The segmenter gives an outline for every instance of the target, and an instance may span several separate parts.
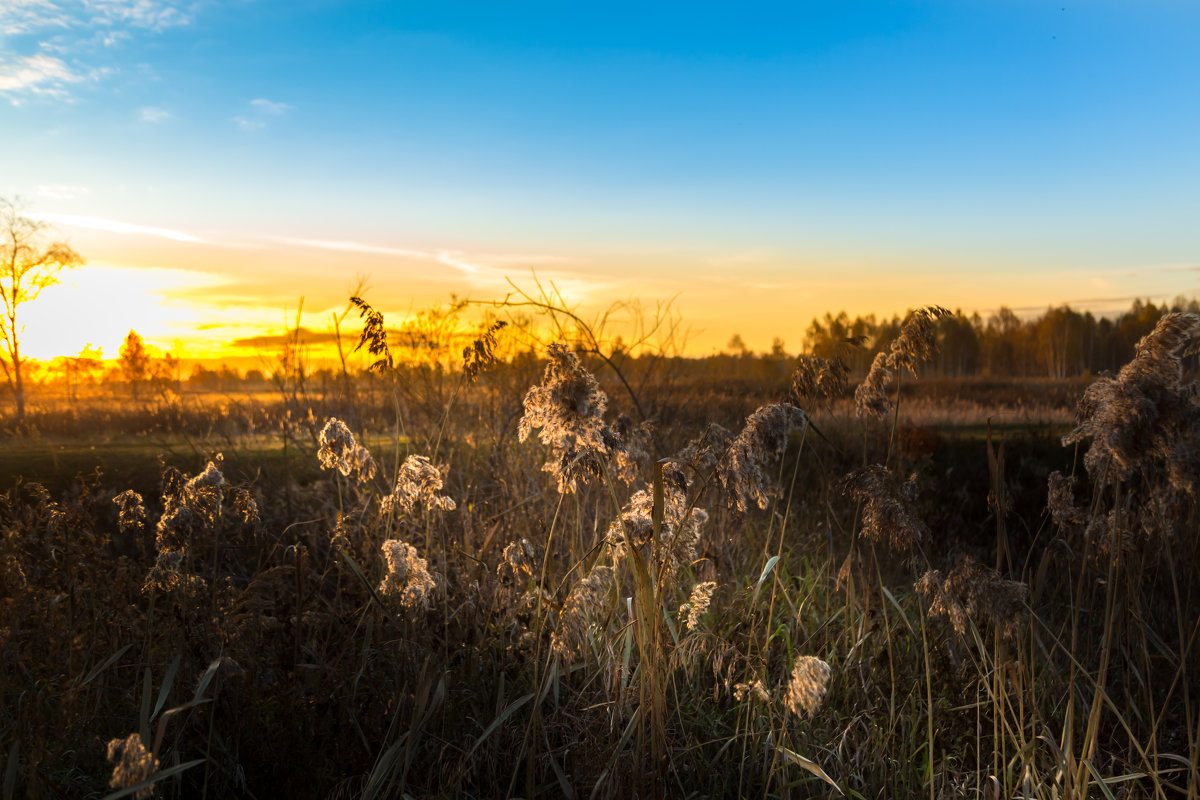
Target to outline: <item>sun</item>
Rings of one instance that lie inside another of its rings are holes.
[[[21,345],[23,357],[44,361],[75,354],[88,345],[101,348],[105,357],[116,357],[122,342],[130,330],[135,330],[149,343],[168,349],[179,338],[181,329],[199,324],[200,310],[169,297],[172,291],[214,284],[214,276],[181,270],[131,268],[90,264],[60,273],[58,284],[45,288],[36,301],[20,306],[18,324],[23,327]]]

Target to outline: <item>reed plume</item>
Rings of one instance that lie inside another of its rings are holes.
[[[928,526],[916,515],[913,504],[916,494],[916,482],[914,476],[901,487],[887,467],[877,464],[857,470],[846,477],[842,490],[863,503],[861,535],[868,540],[886,544],[896,553],[907,554],[929,535]]]
[[[359,297],[351,297],[350,302],[360,311],[360,318],[364,320],[364,327],[360,335],[359,341],[355,348],[355,352],[366,346],[369,354],[377,358],[369,367],[370,371],[381,373],[393,369],[394,361],[388,342],[387,332],[385,327],[383,314],[370,306],[366,301]]]
[[[1200,314],[1173,312],[1163,315],[1152,332],[1137,344],[1134,358],[1113,377],[1102,377],[1089,386],[1079,404],[1077,427],[1062,439],[1064,446],[1091,440],[1083,461],[1093,479],[1128,480],[1137,473],[1154,474],[1160,468],[1177,491],[1194,495],[1200,478],[1200,449],[1196,433],[1200,428],[1200,389],[1195,382],[1184,384],[1181,351],[1195,343],[1200,335]]]
[[[746,512],[751,501],[761,509],[765,509],[776,492],[773,479],[762,469],[767,461],[781,457],[786,449],[790,430],[805,427],[809,420],[803,410],[789,403],[779,403],[760,407],[748,417],[742,432],[735,438],[717,464],[716,473],[730,500],[730,505],[735,505],[739,511]]]
[[[971,620],[981,629],[994,629],[1008,637],[1014,636],[1025,616],[1025,602],[1029,588],[1023,583],[1005,579],[995,569],[976,563],[973,559],[965,558],[945,577],[939,570],[928,570],[915,584],[916,590],[929,599],[928,615],[932,618],[945,617],[959,635],[966,635]]]
[[[390,539],[383,542],[381,549],[386,562],[386,571],[379,588],[380,596],[406,610],[426,605],[433,592],[437,589],[439,581],[436,576],[430,573],[426,559],[421,557],[413,546],[400,540]]]
[[[376,464],[369,451],[358,443],[347,425],[339,418],[329,417],[318,436],[318,459],[322,469],[335,470],[347,477],[355,475],[359,483],[364,483],[374,478],[376,471]]]
[[[949,310],[939,306],[931,305],[912,312],[902,326],[899,336],[891,343],[887,351],[882,351],[877,354],[865,379],[855,392],[856,408],[859,416],[873,416],[882,420],[895,408],[888,392],[894,378],[902,369],[907,369],[915,378],[917,366],[937,353],[936,320],[953,315]]]
[[[498,321],[490,325],[486,331],[463,350],[463,372],[467,382],[474,382],[478,376],[483,370],[497,362],[495,351],[497,340],[497,335],[508,323],[504,321]]]
[[[438,494],[443,487],[443,473],[424,456],[409,455],[402,464],[398,474],[395,486],[391,493],[381,500],[381,511],[386,514],[394,513],[411,514],[418,509],[451,511],[456,508],[456,503],[450,496]]]
[[[699,625],[700,620],[707,611],[718,584],[714,581],[698,582],[693,588],[688,601],[681,605],[678,612],[678,618],[682,620],[686,617],[686,628],[690,631],[696,629]]]
[[[786,688],[783,704],[796,716],[813,715],[817,712],[826,693],[831,671],[830,664],[814,656],[799,656],[795,661],[790,679]]]
[[[689,505],[686,493],[668,484],[664,488],[663,521],[658,541],[654,539],[653,493],[641,489],[633,495],[622,510],[619,518],[610,525],[606,533],[606,541],[612,550],[614,562],[624,558],[629,544],[642,551],[647,560],[670,574],[696,560],[703,526],[708,519],[707,511]]]
[[[159,761],[143,744],[139,733],[135,732],[124,739],[114,738],[107,745],[107,759],[115,763],[112,777],[109,784],[114,789],[127,789],[145,781],[159,770]],[[155,784],[152,783],[136,791],[134,797],[142,800],[153,796]]]
[[[525,441],[534,429],[540,429],[539,440],[550,449],[550,458],[542,468],[554,476],[560,493],[574,493],[580,482],[603,475],[603,465],[620,447],[620,436],[602,420],[607,404],[607,397],[594,376],[584,368],[578,357],[563,344],[555,343],[548,346],[548,360],[541,384],[530,388],[523,401],[524,414],[519,423],[518,434],[520,440]]]

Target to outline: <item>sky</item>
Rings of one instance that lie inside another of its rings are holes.
[[[988,315],[1004,305],[1029,314],[1062,303],[1103,313],[1126,308],[1135,297],[1163,300],[1200,295],[1200,4],[1185,2],[911,2],[661,3],[332,2],[305,0],[0,0],[0,197],[19,200],[88,261],[27,309],[25,352],[41,359],[74,352],[91,342],[113,357],[128,329],[187,358],[230,354],[237,339],[282,332],[302,306],[304,325],[323,330],[363,277],[369,300],[394,320],[451,297],[493,301],[542,279],[588,314],[620,300],[669,301],[691,331],[689,348],[699,354],[721,349],[735,332],[754,350],[766,350],[777,335],[795,352],[811,319],[829,310],[889,315],[932,303]]]

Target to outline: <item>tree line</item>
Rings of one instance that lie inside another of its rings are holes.
[[[926,368],[930,374],[946,377],[1037,377],[1064,378],[1116,371],[1133,357],[1137,342],[1152,330],[1161,316],[1168,311],[1200,311],[1200,301],[1179,297],[1174,302],[1158,304],[1148,300],[1135,300],[1127,311],[1112,317],[1077,311],[1066,305],[1051,307],[1039,316],[1023,318],[1004,306],[986,318],[977,313],[966,315],[960,310],[937,321],[939,352]],[[877,318],[873,315],[851,317],[844,311],[813,320],[805,332],[807,353],[825,358],[839,356],[857,373],[866,373],[876,353],[887,349],[899,333],[905,317]],[[1195,368],[1195,354],[1190,358]]]

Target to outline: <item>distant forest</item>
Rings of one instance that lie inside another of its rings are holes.
[[[1068,306],[1052,307],[1040,316],[1022,319],[1007,307],[985,318],[976,313],[969,316],[960,311],[938,320],[940,350],[926,368],[927,374],[945,377],[1033,377],[1066,378],[1117,370],[1131,360],[1138,341],[1151,331],[1162,315],[1169,311],[1200,311],[1200,301],[1180,298],[1168,305],[1136,300],[1128,311],[1111,318],[1073,310]],[[879,321],[873,315],[850,317],[844,312],[813,320],[806,332],[806,352],[826,359],[838,355],[857,373],[865,373],[876,353],[886,348],[898,334],[904,318],[897,316]],[[1197,365],[1195,352],[1187,359],[1193,369]]]

